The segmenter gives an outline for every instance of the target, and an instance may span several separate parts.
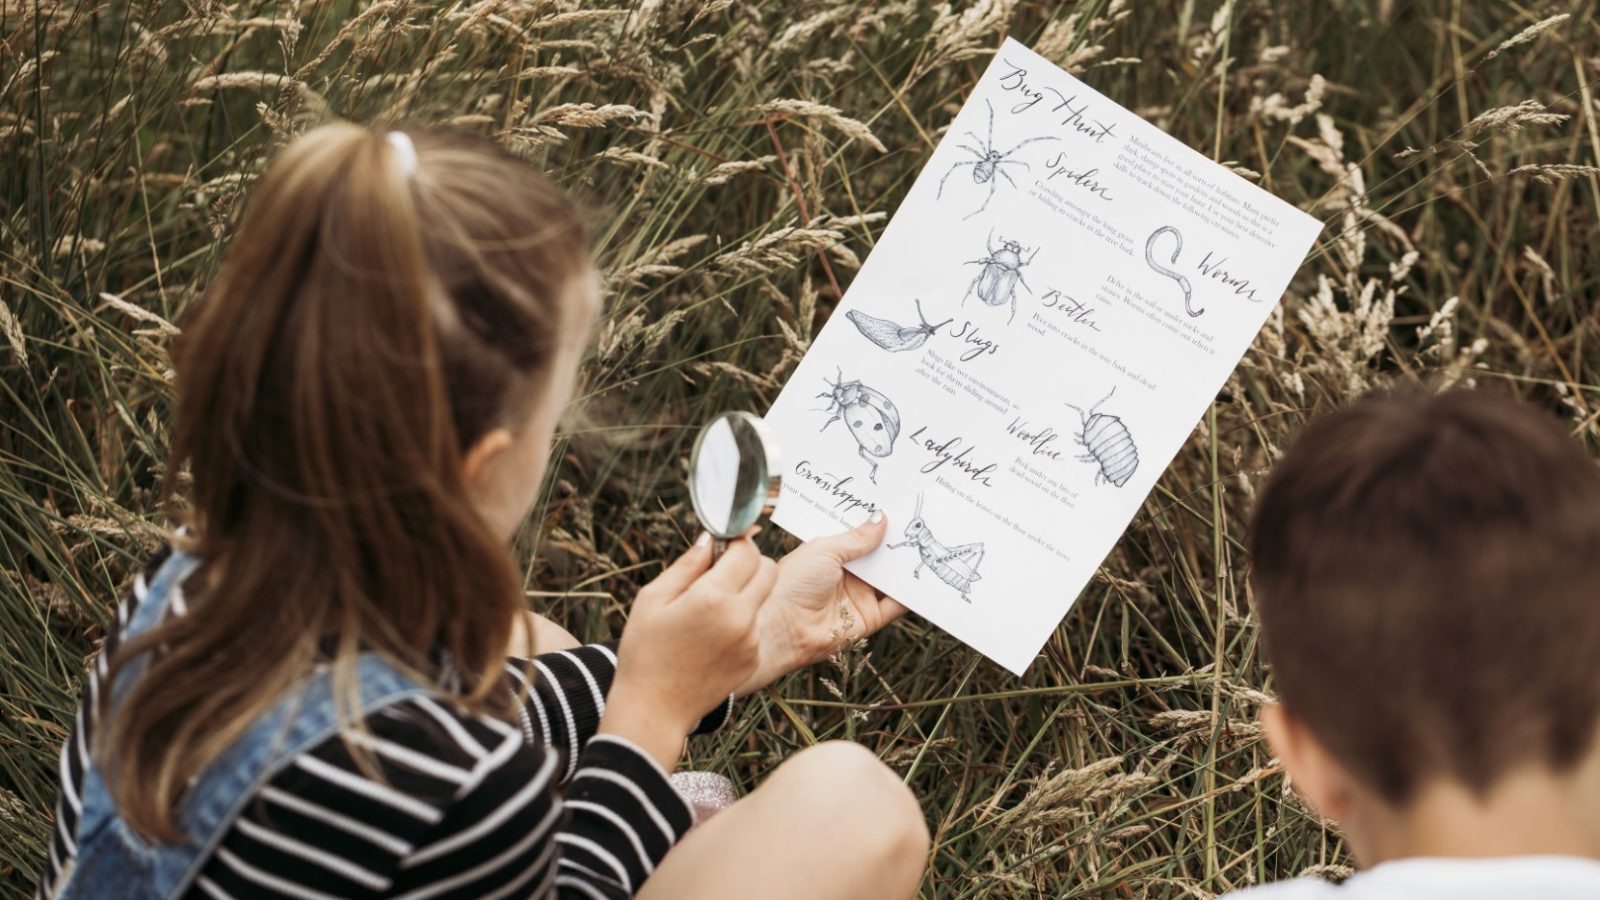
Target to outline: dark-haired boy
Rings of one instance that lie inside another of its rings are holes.
[[[1251,527],[1252,585],[1280,703],[1263,711],[1266,734],[1296,789],[1323,815],[1338,823],[1363,871],[1338,886],[1304,878],[1242,892],[1252,900],[1310,900],[1314,898],[1600,898],[1600,544],[1600,467],[1547,415],[1490,393],[1458,391],[1375,395],[1311,423],[1267,481]]]

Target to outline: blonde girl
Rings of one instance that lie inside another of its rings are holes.
[[[435,130],[379,131],[343,124],[320,127],[292,143],[259,182],[224,264],[190,317],[176,355],[179,396],[167,495],[184,465],[190,473],[188,524],[138,577],[88,678],[75,727],[63,750],[57,827],[41,897],[908,897],[920,879],[928,835],[912,795],[876,758],[852,744],[826,744],[794,755],[753,793],[691,832],[692,809],[668,782],[688,733],[720,725],[732,699],[828,653],[845,603],[865,633],[903,613],[840,567],[874,547],[886,531],[881,515],[853,531],[807,544],[776,563],[741,538],[714,565],[704,537],[637,593],[621,643],[581,647],[554,624],[528,620],[508,540],[537,497],[552,437],[599,307],[597,275],[571,201],[522,162],[485,139]]]

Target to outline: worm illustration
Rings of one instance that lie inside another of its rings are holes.
[[[847,311],[846,316],[863,336],[877,346],[890,352],[903,352],[921,347],[937,330],[954,319],[949,319],[937,325],[930,324],[923,315],[920,306],[920,299],[916,303],[920,326],[902,326],[890,320],[873,317],[858,310]]]
[[[1155,244],[1160,236],[1169,232],[1175,236],[1176,244],[1168,261],[1175,264],[1183,246],[1183,236],[1175,226],[1165,225],[1152,232],[1146,243],[1146,260],[1149,267],[1158,273],[1176,281],[1183,291],[1186,312],[1192,317],[1196,317],[1205,312],[1204,308],[1196,309],[1192,307],[1192,289],[1188,280],[1180,273],[1157,262],[1154,255]]]
[[[1137,469],[1139,462],[1137,446],[1126,424],[1116,416],[1097,411],[1115,393],[1114,389],[1087,411],[1071,404],[1066,404],[1080,414],[1082,426],[1076,440],[1088,452],[1078,457],[1081,461],[1098,463],[1099,469],[1094,483],[1109,482],[1118,487],[1125,485]]]

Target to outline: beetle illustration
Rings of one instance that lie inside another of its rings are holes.
[[[1032,262],[1040,249],[1036,246],[1026,260],[1021,257],[1026,248],[1017,241],[1001,238],[1000,249],[996,250],[993,241],[994,234],[992,228],[986,243],[989,257],[970,261],[965,264],[985,266],[972,281],[963,297],[962,304],[976,290],[981,300],[989,306],[999,306],[1009,302],[1011,309],[1008,325],[1014,319],[1016,308],[1016,287],[1020,285],[1031,293],[1022,276],[1021,269]]]
[[[1176,264],[1183,245],[1183,235],[1175,226],[1165,225],[1153,231],[1147,240],[1145,251],[1147,265],[1153,270],[1162,275],[1175,280],[1184,293],[1184,303],[1186,312],[1192,317],[1197,317],[1205,312],[1204,308],[1196,309],[1192,307],[1192,288],[1189,281],[1180,273],[1157,262],[1154,256],[1154,249],[1158,238],[1165,233],[1172,233],[1176,238],[1176,244],[1168,262]]]
[[[816,396],[831,400],[826,410],[832,414],[819,431],[823,431],[835,421],[843,419],[851,435],[858,444],[858,454],[872,466],[868,478],[876,484],[877,458],[887,457],[892,451],[901,426],[900,414],[894,403],[881,393],[865,385],[859,380],[844,382],[841,370],[837,381],[828,382],[830,390]]]
[[[1138,450],[1130,431],[1118,416],[1098,412],[1099,407],[1109,400],[1116,390],[1113,386],[1113,390],[1087,411],[1071,404],[1066,405],[1079,412],[1083,424],[1076,440],[1088,452],[1078,457],[1081,461],[1098,463],[1099,469],[1095,481],[1097,485],[1107,481],[1121,488],[1133,475],[1139,464]]]
[[[880,348],[892,352],[901,352],[921,347],[937,330],[954,319],[949,319],[937,325],[930,324],[923,315],[920,305],[920,300],[916,300],[917,312],[921,324],[916,326],[901,326],[890,320],[873,317],[858,310],[852,310],[846,313],[846,318],[853,323],[861,334]]]
[[[988,110],[988,140],[981,140],[971,131],[964,132],[978,147],[959,143],[959,148],[971,153],[976,159],[954,163],[941,179],[936,199],[942,198],[942,191],[946,181],[959,167],[972,166],[972,179],[975,184],[988,184],[988,192],[982,205],[964,218],[970,218],[984,210],[994,195],[998,183],[997,178],[1003,177],[1014,189],[1018,185],[1001,166],[1020,165],[1031,168],[1025,161],[1008,159],[1012,154],[1027,144],[1038,141],[1053,141],[1059,138],[1052,136],[1038,136],[1025,139],[1003,154],[995,151],[993,143],[994,114],[992,104],[986,99]]]
[[[896,549],[907,546],[915,546],[919,555],[919,560],[912,573],[914,578],[920,578],[921,567],[926,566],[946,584],[956,589],[964,601],[971,602],[969,595],[972,583],[981,580],[978,568],[985,554],[985,543],[976,542],[948,548],[937,541],[922,517],[923,496],[919,494],[913,519],[908,523],[904,532],[905,542],[887,544],[888,549]]]

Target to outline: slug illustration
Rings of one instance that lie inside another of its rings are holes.
[[[890,320],[873,317],[858,310],[847,311],[846,317],[864,337],[880,348],[890,352],[902,352],[919,348],[939,329],[954,319],[949,319],[937,325],[930,325],[923,315],[919,300],[915,300],[920,326],[901,326]]]

